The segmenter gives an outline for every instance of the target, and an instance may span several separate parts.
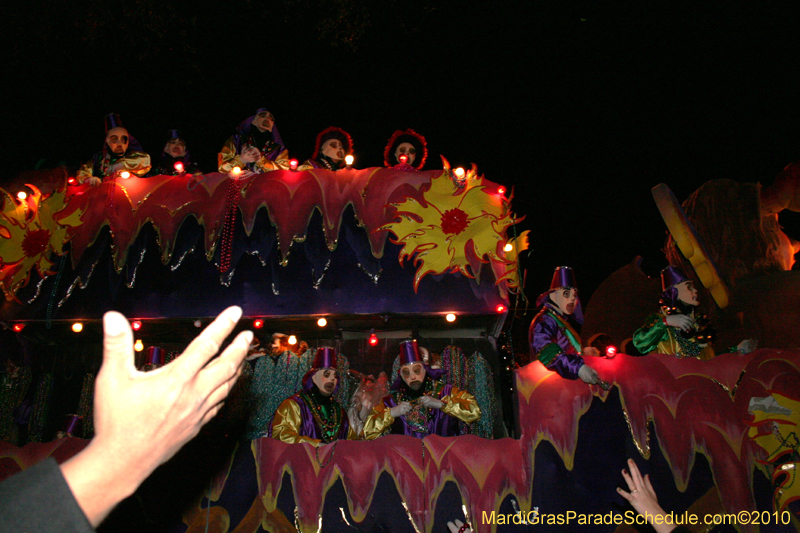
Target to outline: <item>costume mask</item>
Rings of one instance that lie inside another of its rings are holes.
[[[121,127],[117,127],[112,129],[107,133],[106,142],[112,153],[117,156],[122,156],[127,152],[129,144],[129,135],[126,129]]]
[[[343,160],[345,156],[343,146],[341,142],[337,139],[329,139],[323,143],[321,149],[321,153],[329,158],[335,162],[338,162]]]
[[[675,285],[678,291],[678,299],[684,303],[691,306],[699,306],[698,291],[696,290],[692,281],[685,281]]]
[[[183,140],[179,139],[171,139],[165,146],[164,151],[169,155],[176,158],[180,158],[186,156],[186,146]]]
[[[416,362],[410,364],[404,365],[400,370],[401,377],[408,387],[413,390],[419,390],[423,383],[426,375],[426,370],[422,363]]]
[[[335,390],[338,380],[337,370],[332,368],[325,368],[317,371],[312,377],[312,381],[317,387],[323,396],[331,396]]]
[[[416,156],[416,150],[412,144],[407,142],[404,142],[399,145],[395,151],[394,155],[396,160],[400,162],[399,158],[401,154],[406,154],[408,157],[406,164],[411,165],[413,164]]]
[[[252,124],[258,128],[261,132],[268,131],[272,131],[274,124],[274,118],[272,114],[266,111],[262,111],[256,115],[253,119]]]
[[[574,313],[578,294],[578,289],[565,287],[557,289],[550,294],[550,298],[562,314],[571,315]]]

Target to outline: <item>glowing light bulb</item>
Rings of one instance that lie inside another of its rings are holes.
[[[297,343],[297,339],[295,335],[290,335],[288,339],[288,344],[290,345],[294,345]]]
[[[327,325],[327,321],[326,318],[323,317],[318,319],[317,324],[320,327],[324,327]]]
[[[298,160],[296,159],[291,159],[289,163],[290,165],[290,170],[295,171],[297,170],[298,166]]]
[[[142,326],[142,322],[138,320],[135,320],[131,322],[131,327],[134,331],[138,331],[140,330]]]
[[[141,339],[137,339],[134,344],[134,350],[138,352],[139,352],[143,351],[144,347],[143,343]]]
[[[445,318],[447,322],[454,322],[456,319],[456,315],[453,313],[448,313]]]
[[[70,185],[74,185],[76,184],[76,180],[74,177],[70,177],[69,179],[68,177],[67,183]]]
[[[83,324],[79,322],[76,322],[72,324],[72,331],[76,333],[78,333],[82,331],[83,329]]]
[[[194,327],[199,328],[203,327],[202,326],[202,321],[200,320],[195,320],[193,323]]]
[[[21,192],[18,192],[17,197],[19,200],[23,201],[27,198],[27,194],[23,191],[19,191]]]
[[[506,252],[511,252],[513,249],[513,245],[510,243],[506,243],[503,249]]]
[[[126,171],[122,171],[119,175],[122,179],[126,179],[130,178],[130,172]]]
[[[405,154],[401,154],[399,157],[399,159],[400,163],[405,164],[408,162],[408,156]]]
[[[464,177],[465,173],[464,169],[461,167],[457,167],[454,172],[456,176],[456,177],[460,179]]]
[[[376,334],[372,333],[370,336],[368,341],[371,346],[376,346],[379,342],[379,340]]]
[[[499,186],[497,190],[498,194],[502,195],[505,194],[506,190],[506,188],[502,186]]]
[[[617,353],[617,349],[614,345],[610,345],[606,347],[606,357],[609,358],[614,358]]]
[[[13,325],[13,331],[17,332],[21,332],[24,329],[25,325],[21,323],[17,323]]]
[[[240,167],[236,166],[231,170],[231,174],[234,176],[238,176],[241,172],[242,170]]]
[[[498,304],[495,309],[498,314],[503,313],[507,310],[506,306],[502,304]]]
[[[183,173],[185,169],[184,170],[184,166],[182,162],[179,161],[174,164],[174,169],[179,173]]]
[[[353,164],[354,160],[354,156],[349,154],[346,156],[345,157],[345,162],[348,167],[349,167]]]
[[[256,329],[260,329],[263,327],[264,323],[265,322],[261,319],[255,319],[253,322],[253,327]]]

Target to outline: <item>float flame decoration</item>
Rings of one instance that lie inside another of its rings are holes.
[[[50,260],[51,255],[63,256],[66,252],[64,248],[68,229],[82,224],[80,217],[84,211],[78,210],[57,222],[54,215],[65,206],[65,187],[56,190],[51,196],[43,199],[40,191],[34,185],[26,185],[33,192],[19,205],[9,193],[1,189],[2,209],[0,213],[0,285],[7,300],[20,301],[16,297],[17,291],[28,283],[31,271],[34,267],[42,278],[56,273],[51,270],[55,263]]]
[[[490,194],[483,184],[483,176],[478,177],[475,164],[466,174],[463,187],[456,186],[450,178],[450,165],[443,156],[444,172],[437,177],[432,178],[430,190],[423,194],[423,202],[407,196],[402,203],[392,204],[397,210],[398,220],[378,228],[393,232],[396,237],[395,243],[404,245],[398,257],[401,263],[412,257],[419,266],[414,278],[414,290],[417,291],[421,280],[425,275],[458,272],[472,278],[478,278],[481,264],[491,261],[508,265],[512,265],[502,254],[502,243],[506,242],[506,229],[515,222],[507,203],[495,194]]]

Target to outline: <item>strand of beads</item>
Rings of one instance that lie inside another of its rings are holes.
[[[226,205],[226,213],[222,233],[222,239],[220,247],[220,256],[219,271],[222,273],[227,272],[230,267],[232,244],[235,229],[236,211],[237,211],[240,197],[240,188],[237,178],[231,177],[228,181],[228,189]]]

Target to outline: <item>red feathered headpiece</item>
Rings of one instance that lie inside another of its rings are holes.
[[[416,155],[413,167],[417,170],[421,170],[428,156],[428,152],[426,139],[421,135],[412,129],[408,129],[404,131],[400,130],[396,130],[389,140],[384,151],[384,162],[386,167],[393,167],[396,163],[392,163],[394,160],[394,153],[398,146],[405,142],[411,143],[416,148]]]
[[[319,158],[321,146],[329,139],[337,139],[343,143],[345,155],[352,153],[353,147],[353,142],[349,133],[338,127],[328,127],[318,134],[313,154],[311,159],[315,159]]]

